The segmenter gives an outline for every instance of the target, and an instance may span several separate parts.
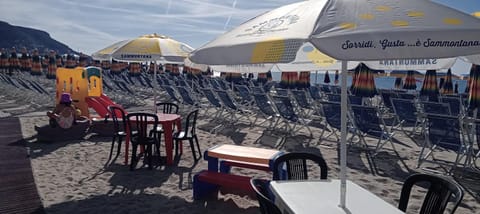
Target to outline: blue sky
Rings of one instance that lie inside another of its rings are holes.
[[[90,54],[118,41],[137,37],[141,35],[154,33],[163,34],[186,43],[195,48],[213,39],[224,32],[261,13],[283,5],[300,1],[298,0],[84,0],[80,1],[68,0],[0,0],[0,20],[5,21],[13,25],[25,26],[46,31],[55,39],[70,46],[74,50]],[[435,0],[434,1],[468,13],[480,11],[480,0]],[[456,63],[452,70],[456,73],[468,73],[469,67],[466,63]]]

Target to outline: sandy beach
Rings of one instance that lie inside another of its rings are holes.
[[[192,178],[195,173],[207,168],[207,162],[202,159],[196,164],[193,160],[188,143],[184,143],[184,154],[171,166],[159,165],[151,171],[139,164],[133,172],[123,162],[124,154],[123,147],[119,158],[110,164],[106,165],[111,144],[111,137],[89,133],[83,140],[49,143],[37,142],[34,126],[46,125],[48,121],[43,110],[27,111],[12,110],[12,105],[5,105],[0,111],[2,117],[20,117],[23,136],[28,142],[33,173],[40,197],[47,213],[214,213],[259,213],[257,200],[247,195],[220,194],[217,200],[206,200],[194,201],[192,194]],[[397,153],[388,145],[373,159],[362,148],[350,146],[348,153],[348,178],[396,207],[398,203],[403,182],[407,176],[415,172],[426,172],[422,168],[427,166],[432,169],[442,171],[438,166],[425,164],[420,168],[415,168],[423,140],[421,136],[409,137],[397,130],[395,137]],[[198,124],[198,131],[200,146],[203,151],[217,144],[230,144],[266,148],[274,148],[283,139],[278,134],[269,132],[263,127],[249,125],[247,120],[243,119],[233,124],[223,121],[227,125],[216,134],[209,133],[210,128],[220,123],[210,121],[212,109],[206,116],[201,109]],[[306,131],[302,130],[297,135],[286,138],[281,150],[290,151],[307,151],[323,155],[328,165],[328,178],[338,178],[340,169],[339,164],[339,148],[334,137],[318,139],[322,129],[311,127],[314,134],[313,138],[309,137]],[[456,180],[465,188],[465,196],[456,213],[480,213],[478,175],[465,172],[460,177],[456,176]],[[262,178],[271,179],[271,174],[262,171],[234,168],[232,173]],[[422,198],[418,195],[424,191],[413,191],[410,201],[409,211],[418,212]],[[151,99],[144,105],[126,110],[130,112],[142,109],[150,110]],[[369,145],[376,145],[376,139],[367,138]],[[19,102],[8,97],[4,97],[6,103]],[[181,114],[186,115],[186,109],[182,107]],[[41,109],[50,109],[48,104]],[[454,156],[445,152],[445,156]],[[19,104],[19,108],[26,104]]]

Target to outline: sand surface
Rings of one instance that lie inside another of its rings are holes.
[[[207,168],[207,162],[203,159],[195,164],[188,143],[184,143],[184,154],[171,166],[160,165],[151,170],[139,164],[133,172],[123,163],[124,153],[123,147],[118,159],[106,166],[111,144],[111,137],[99,136],[93,133],[89,134],[82,140],[51,143],[37,142],[34,125],[43,126],[48,122],[43,110],[17,112],[9,107],[0,109],[0,117],[13,116],[20,117],[23,134],[28,143],[35,182],[47,213],[203,213],[259,213],[257,200],[247,195],[220,194],[218,199],[194,201],[192,195],[192,178],[195,173]],[[210,109],[206,115],[204,109],[200,113],[197,132],[202,151],[220,143],[265,148],[277,148],[287,151],[306,151],[322,154],[329,167],[328,178],[338,178],[340,170],[339,165],[339,149],[335,137],[323,138],[331,132],[326,131],[320,139],[321,128],[312,127],[313,138],[309,137],[305,129],[300,130],[296,135],[283,138],[282,134],[271,132],[258,125],[250,125],[246,118],[223,121],[211,121],[214,110]],[[426,167],[443,172],[437,165],[425,164],[420,168],[416,168],[418,158],[423,140],[421,136],[410,137],[397,130],[394,139],[397,153],[387,144],[374,159],[366,151],[355,145],[349,147],[348,156],[348,178],[394,206],[398,206],[401,188],[406,177],[415,172],[428,172],[422,169]],[[455,213],[480,213],[479,194],[480,175],[468,172],[455,174],[456,180],[466,188],[464,200]],[[271,178],[271,174],[262,171],[234,168],[232,173],[262,178]],[[420,207],[422,189],[413,192],[408,210],[415,211]],[[209,133],[210,129],[219,124],[226,125],[215,134]],[[150,106],[138,106],[134,109],[129,109],[130,112],[142,109],[151,109]],[[368,144],[372,146],[376,145],[376,139],[367,138]],[[438,157],[453,158],[452,153],[445,153]],[[182,107],[181,114],[186,116],[188,110]],[[283,147],[278,147],[278,142],[283,142]],[[3,97],[8,103],[13,100]],[[255,116],[249,115],[252,122]],[[166,154],[162,147],[162,155]],[[27,104],[17,104],[21,107]]]

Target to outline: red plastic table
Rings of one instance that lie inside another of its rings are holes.
[[[159,125],[161,124],[164,130],[164,134],[166,153],[166,161],[167,165],[172,165],[173,163],[173,128],[174,122],[180,132],[181,128],[181,116],[177,114],[171,114],[157,113]],[[125,142],[125,159],[124,163],[128,165],[129,145],[130,139],[130,135],[129,126],[127,126],[127,131],[126,129],[127,134]],[[183,147],[181,143],[180,141],[180,153],[183,153]]]

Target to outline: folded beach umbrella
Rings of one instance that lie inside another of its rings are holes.
[[[267,82],[267,73],[258,73],[257,76],[257,81],[258,83],[262,83],[263,84]]]
[[[401,77],[396,77],[394,84],[394,88],[397,89],[401,89],[403,86],[403,82]]]
[[[473,75],[475,68],[474,64],[472,64],[469,74],[467,81],[467,83],[464,93],[469,93],[470,89],[470,85],[473,78]]]
[[[374,75],[372,71],[365,64],[361,63],[356,69],[355,67],[355,73],[357,73],[354,84],[353,82],[352,84],[352,88],[351,93],[357,96],[364,97],[372,97],[376,95],[377,93],[374,80]]]
[[[438,97],[439,91],[437,81],[436,70],[427,70],[426,74],[425,75],[422,87],[420,91],[420,95],[423,96],[425,96],[429,98],[429,101],[438,101]]]
[[[295,60],[299,48],[306,42],[310,42],[321,52],[337,60],[341,60],[342,70],[341,140],[340,159],[341,170],[340,199],[340,208],[346,208],[346,146],[347,98],[346,89],[347,61],[398,59],[442,58],[480,54],[480,20],[473,16],[431,1],[407,0],[398,1],[394,0],[359,1],[355,0],[312,0],[294,3],[263,13],[230,30],[192,52],[190,59],[195,62],[213,65],[226,65],[268,63],[289,63]]]
[[[469,87],[470,89],[468,99],[468,108],[471,110],[478,108],[480,105],[480,66],[475,64],[472,64],[471,73],[471,77],[469,83]]]
[[[300,89],[309,88],[310,86],[310,72],[308,71],[301,71],[299,74],[297,84],[297,88]]]
[[[329,84],[331,82],[330,79],[328,71],[325,72],[324,81],[323,82],[327,84]]]
[[[453,94],[454,92],[453,84],[452,75],[451,69],[448,69],[443,87],[441,90],[442,94],[448,95],[449,94]]]
[[[454,89],[454,94],[458,94],[459,93],[458,90],[458,82],[455,82]]]
[[[403,89],[411,90],[415,90],[417,88],[416,81],[413,70],[408,70],[407,73],[403,87]]]
[[[280,83],[280,87],[285,89],[292,88],[296,88],[297,86],[298,77],[298,73],[296,72],[282,72],[281,77]]]

